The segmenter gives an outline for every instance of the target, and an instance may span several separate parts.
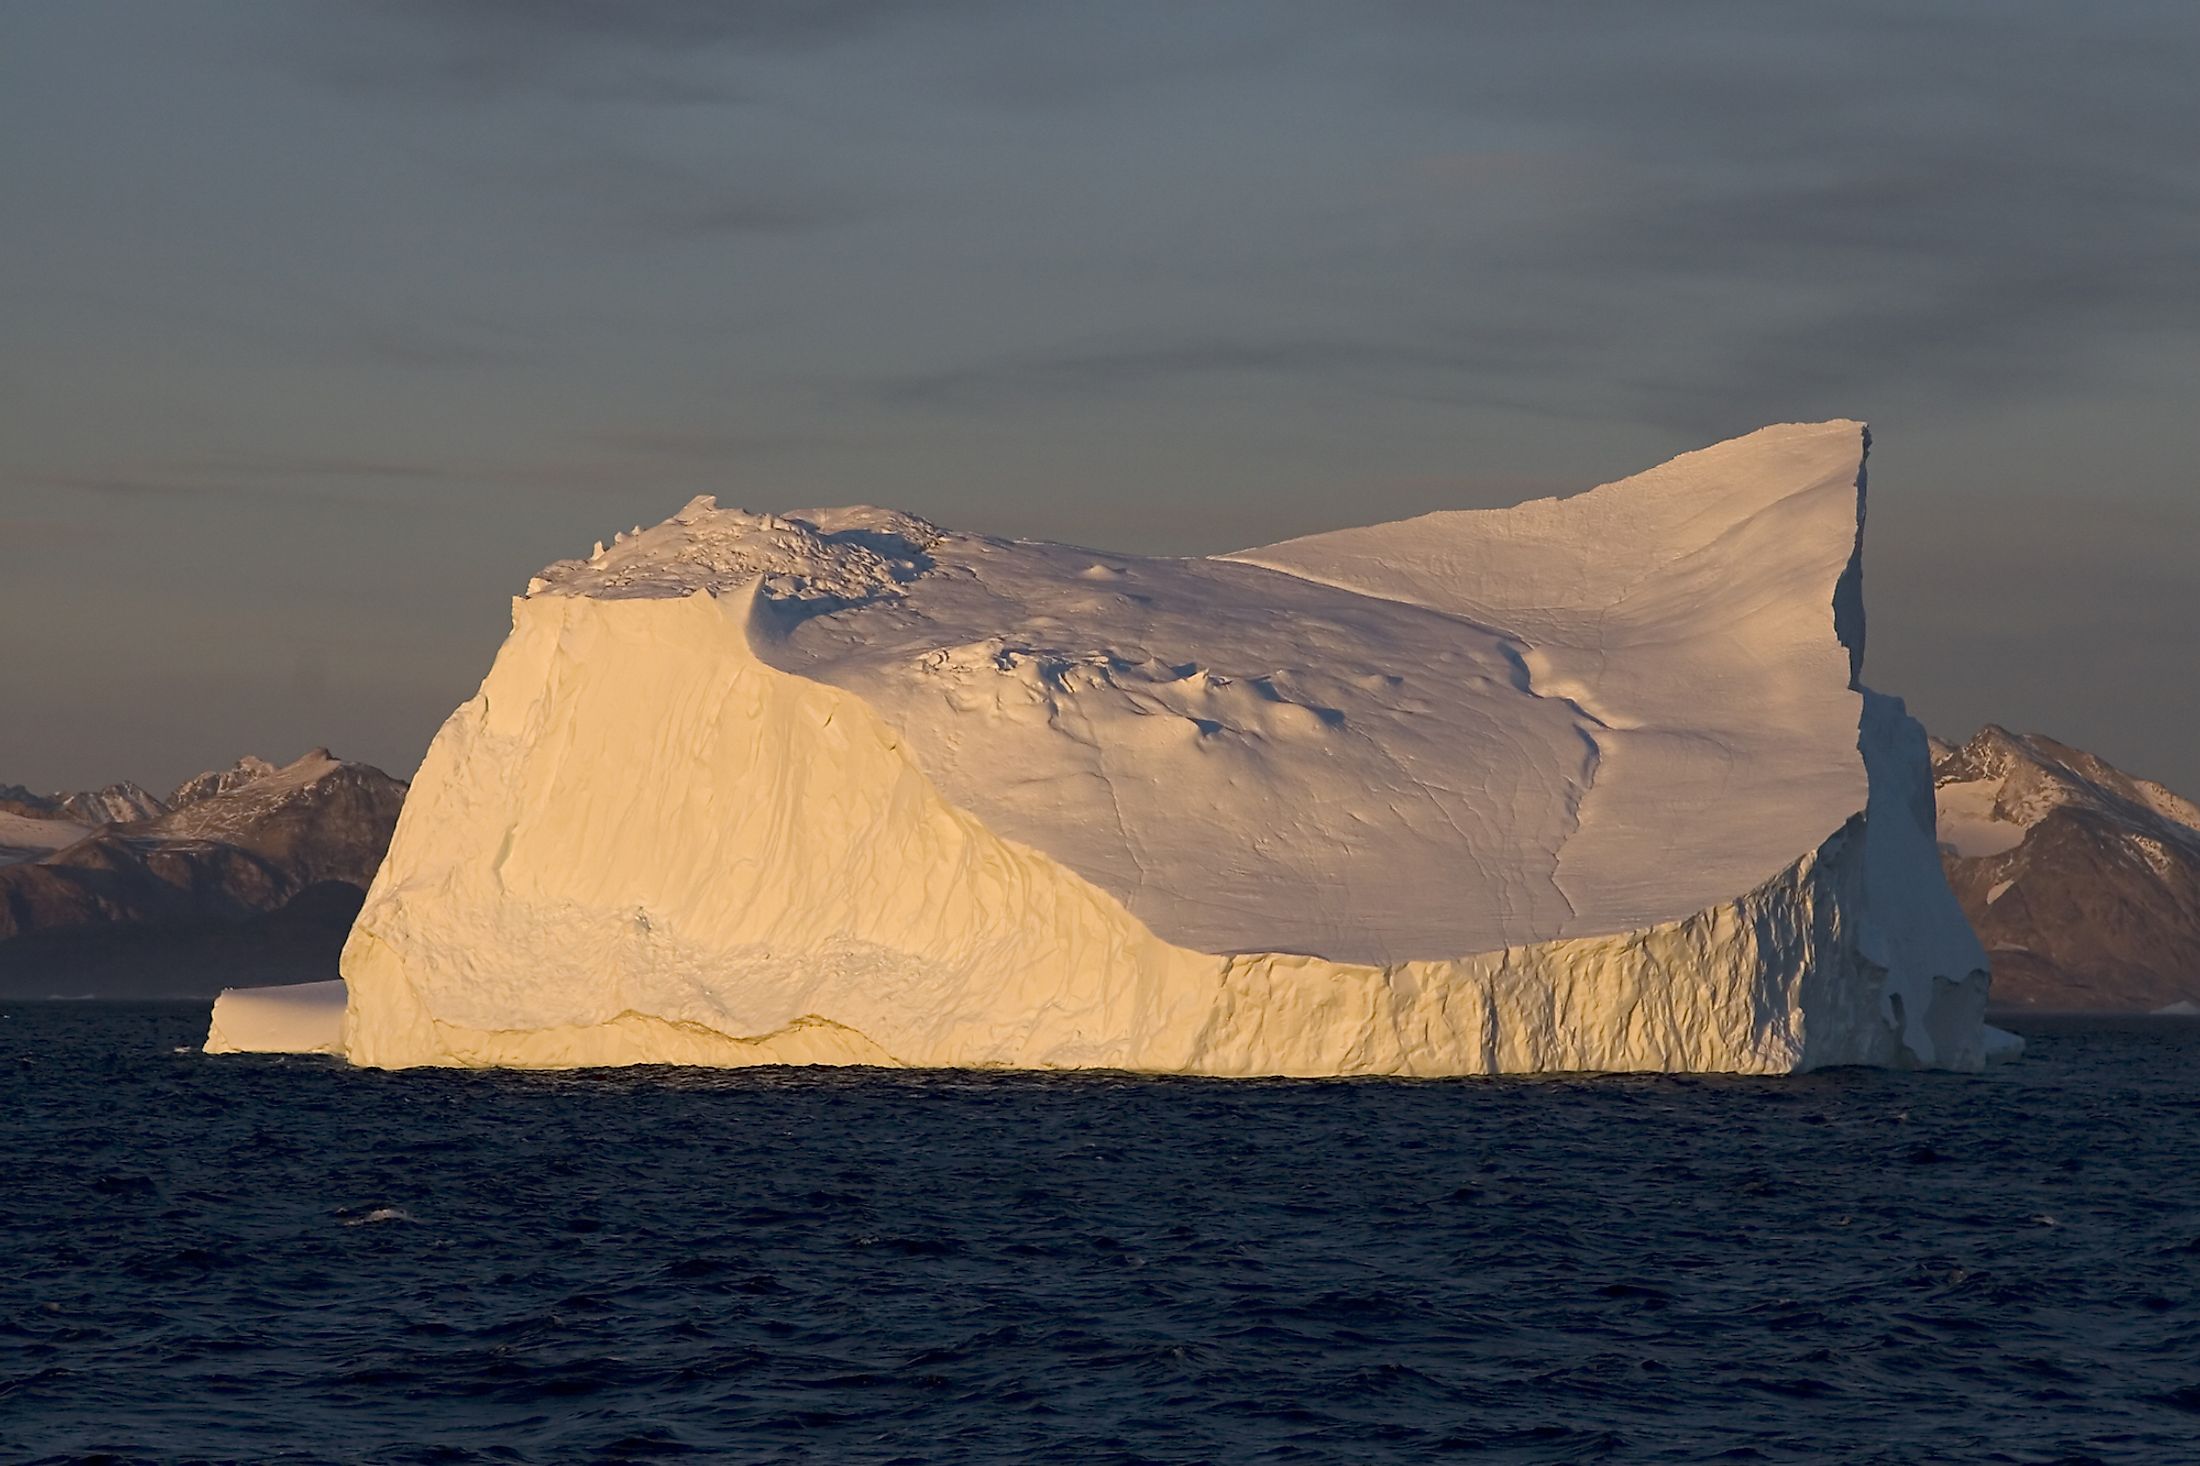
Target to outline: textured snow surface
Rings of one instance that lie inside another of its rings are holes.
[[[948,532],[910,516],[866,507],[777,516],[718,509],[709,499],[533,580],[488,680],[437,736],[346,953],[348,1051],[358,1063],[846,1062],[1116,1067],[1220,1073],[1462,1073],[1562,1069],[1784,1070],[1840,1061],[1978,1066],[1985,962],[1938,872],[1925,738],[1894,701],[1859,691],[1861,424],[1771,428],[1577,497],[1319,536],[1217,559],[1149,559]]]

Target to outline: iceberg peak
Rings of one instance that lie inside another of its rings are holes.
[[[751,581],[764,581],[777,599],[853,604],[900,593],[901,587],[929,567],[925,550],[942,532],[914,515],[863,507],[785,515],[718,507],[711,495],[697,497],[660,525],[619,534],[608,547],[600,541],[589,559],[554,562],[530,581],[528,595],[582,596],[608,600],[675,598],[701,592],[724,595]]]

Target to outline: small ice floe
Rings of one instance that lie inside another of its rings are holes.
[[[295,1053],[342,1054],[347,991],[344,981],[339,979],[278,986],[223,989],[214,1005],[204,1050],[208,1054],[247,1053]]]
[[[400,1208],[392,1206],[379,1206],[358,1214],[342,1217],[343,1224],[352,1227],[379,1223],[414,1220],[411,1214]]]

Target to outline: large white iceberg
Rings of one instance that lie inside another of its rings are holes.
[[[482,686],[435,738],[345,952],[344,1050],[378,1066],[819,1063],[1122,1069],[1225,1075],[1442,1075],[1595,1070],[1778,1072],[1849,1063],[1979,1068],[1987,961],[1940,874],[1926,738],[1899,703],[1861,688],[1863,426],[1836,422],[1769,428],[1578,496],[1314,536],[1220,558],[1147,558],[959,533],[880,508],[756,516],[697,499],[665,523],[546,570],[514,604],[513,629]]]

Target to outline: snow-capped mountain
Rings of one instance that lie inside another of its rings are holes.
[[[2091,754],[2046,737],[1987,725],[1963,745],[1936,745],[1935,788],[1940,840],[1948,879],[1992,958],[1992,996],[1997,1005],[2052,1010],[2154,1011],[2200,1000],[2200,806],[2151,781],[2133,777]]]
[[[0,984],[21,993],[197,991],[206,988],[206,966],[288,980],[327,976],[363,892],[383,857],[407,786],[368,765],[340,761],[321,748],[281,768],[259,758],[191,779],[166,802],[129,783],[92,793],[37,796],[13,787],[0,789]]]

